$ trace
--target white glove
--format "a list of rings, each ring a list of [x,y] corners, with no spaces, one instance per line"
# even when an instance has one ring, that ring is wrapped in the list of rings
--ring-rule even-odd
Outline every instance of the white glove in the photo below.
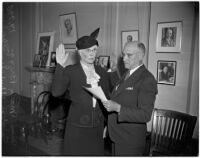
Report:
[[[56,59],[57,63],[58,63],[63,67],[65,68],[68,64],[67,61],[69,54],[70,53],[65,52],[65,49],[63,44],[59,44],[58,48],[56,48]]]

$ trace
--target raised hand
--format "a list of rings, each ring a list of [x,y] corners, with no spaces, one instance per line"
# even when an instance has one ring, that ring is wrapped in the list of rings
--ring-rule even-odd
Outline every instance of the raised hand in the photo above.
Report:
[[[56,59],[57,63],[59,63],[62,67],[66,67],[68,64],[67,65],[67,61],[69,54],[70,53],[65,52],[65,49],[63,44],[59,44],[58,48],[56,48]]]

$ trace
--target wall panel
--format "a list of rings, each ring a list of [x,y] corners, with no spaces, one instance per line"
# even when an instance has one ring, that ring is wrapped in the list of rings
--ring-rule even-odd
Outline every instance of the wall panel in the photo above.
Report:
[[[164,108],[186,112],[186,107],[188,92],[188,85],[190,65],[191,50],[192,42],[193,20],[193,7],[191,3],[160,3],[156,2],[151,4],[151,17],[150,30],[149,47],[149,51],[148,66],[151,72],[157,77],[157,60],[168,60],[177,61],[176,85],[174,86],[158,84],[158,88],[159,92],[157,96],[156,107]],[[182,46],[180,53],[156,53],[156,41],[157,27],[157,23],[162,22],[169,22],[172,21],[183,21]]]

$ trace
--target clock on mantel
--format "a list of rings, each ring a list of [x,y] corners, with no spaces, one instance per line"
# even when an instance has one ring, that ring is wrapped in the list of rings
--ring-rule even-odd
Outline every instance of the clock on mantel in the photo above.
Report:
[[[51,86],[53,78],[54,70],[55,72],[55,67],[49,67],[45,68],[37,67],[32,67],[30,66],[25,68],[31,73],[31,78],[29,83],[31,84],[31,99],[32,101],[31,106],[31,110],[32,114],[37,110],[35,104],[37,100],[38,95],[42,92],[45,91],[49,91],[51,90]]]

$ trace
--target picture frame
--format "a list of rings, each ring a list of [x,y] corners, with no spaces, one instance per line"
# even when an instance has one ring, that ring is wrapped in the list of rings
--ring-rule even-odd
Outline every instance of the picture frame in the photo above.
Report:
[[[59,15],[60,25],[60,40],[61,40],[63,44],[67,44],[72,45],[70,44],[75,44],[77,40],[77,25],[76,18],[76,14],[75,12],[73,13],[63,14]]]
[[[64,48],[67,49],[71,49],[72,50],[76,49],[76,44],[64,44]]]
[[[168,22],[158,23],[157,25],[157,29],[156,46],[156,52],[181,52],[181,48],[182,34],[182,22],[180,21],[176,21],[178,22]]]
[[[105,69],[109,69],[110,67],[110,56],[102,55],[97,57],[99,58],[95,60],[97,60],[97,65],[98,65]]]
[[[33,66],[36,67],[49,67],[50,65],[50,52],[54,51],[53,50],[54,44],[54,38],[55,32],[41,32],[43,33],[38,33],[37,38],[37,42],[36,53],[34,57]]]
[[[157,63],[157,83],[160,84],[175,85],[176,79],[176,71],[177,63],[176,61],[172,61],[158,60]]]
[[[51,52],[50,63],[50,67],[56,67],[57,64],[56,59],[56,52]]]
[[[34,56],[33,67],[39,67],[40,65],[40,59],[41,61],[40,56],[39,54],[35,54]]]
[[[121,34],[122,50],[123,50],[124,47],[127,42],[134,41],[138,41],[139,39],[139,30],[128,30],[126,31],[122,31]]]

